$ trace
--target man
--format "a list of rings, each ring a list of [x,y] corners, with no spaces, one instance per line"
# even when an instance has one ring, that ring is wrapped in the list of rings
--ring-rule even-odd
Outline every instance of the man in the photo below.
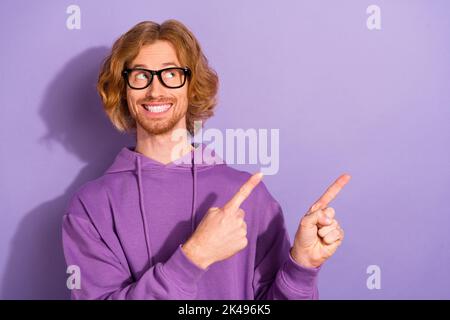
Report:
[[[136,147],[123,147],[107,171],[100,177],[83,185],[72,198],[63,219],[63,244],[67,264],[77,266],[80,272],[79,287],[72,290],[72,298],[83,299],[318,299],[317,276],[321,266],[336,250],[345,235],[334,217],[335,211],[327,205],[350,179],[348,175],[341,176],[308,211],[301,220],[292,248],[285,226],[281,208],[261,181],[261,173],[252,175],[232,168],[227,165],[194,160],[196,151],[214,154],[204,145],[190,145],[190,136],[195,133],[194,121],[204,120],[212,115],[216,101],[218,80],[193,34],[178,21],[170,20],[160,25],[149,21],[138,24],[116,41],[101,70],[97,88],[103,100],[105,111],[118,130],[136,133]],[[174,139],[174,132],[186,132],[178,139]]]

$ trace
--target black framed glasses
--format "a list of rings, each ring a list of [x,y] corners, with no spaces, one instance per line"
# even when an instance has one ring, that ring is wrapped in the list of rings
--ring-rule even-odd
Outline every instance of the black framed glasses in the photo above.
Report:
[[[141,68],[125,69],[122,71],[122,75],[126,81],[129,87],[133,89],[139,90],[147,88],[152,82],[154,76],[157,76],[161,84],[168,88],[174,89],[182,87],[186,82],[187,77],[190,76],[191,72],[189,68],[185,67],[171,67],[158,70],[150,70]]]

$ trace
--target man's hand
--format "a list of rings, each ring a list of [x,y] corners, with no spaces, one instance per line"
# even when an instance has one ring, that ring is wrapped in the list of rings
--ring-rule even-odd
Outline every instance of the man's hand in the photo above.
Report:
[[[256,173],[245,182],[231,200],[226,203],[223,208],[214,207],[209,209],[192,235],[182,246],[182,250],[191,261],[200,267],[204,269],[213,263],[229,258],[246,247],[248,242],[247,237],[247,226],[244,220],[245,212],[240,207],[243,201],[247,198],[262,179],[262,173]]]
[[[344,232],[335,218],[334,220],[335,213],[334,209],[327,206],[337,195],[343,187],[347,184],[351,177],[349,174],[342,174],[311,207],[301,220],[295,236],[294,244],[291,250],[291,256],[301,265],[307,267],[318,267],[330,257],[333,255],[342,242],[344,237]]]

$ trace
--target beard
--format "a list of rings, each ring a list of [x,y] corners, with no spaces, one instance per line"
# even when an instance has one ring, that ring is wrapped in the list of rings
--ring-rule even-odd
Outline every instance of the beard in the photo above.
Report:
[[[184,117],[185,115],[180,108],[175,102],[170,102],[173,103],[171,111],[169,116],[159,119],[151,119],[145,115],[145,113],[141,110],[135,114],[132,113],[132,116],[138,125],[150,135],[162,135],[171,132]],[[137,107],[142,108],[142,106],[140,105]]]

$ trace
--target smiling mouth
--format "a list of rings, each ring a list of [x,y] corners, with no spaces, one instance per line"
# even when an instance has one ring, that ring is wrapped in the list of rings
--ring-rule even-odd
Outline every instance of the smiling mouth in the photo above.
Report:
[[[154,114],[163,113],[167,111],[171,108],[173,104],[171,103],[166,103],[162,104],[142,104],[141,106],[147,111]]]

